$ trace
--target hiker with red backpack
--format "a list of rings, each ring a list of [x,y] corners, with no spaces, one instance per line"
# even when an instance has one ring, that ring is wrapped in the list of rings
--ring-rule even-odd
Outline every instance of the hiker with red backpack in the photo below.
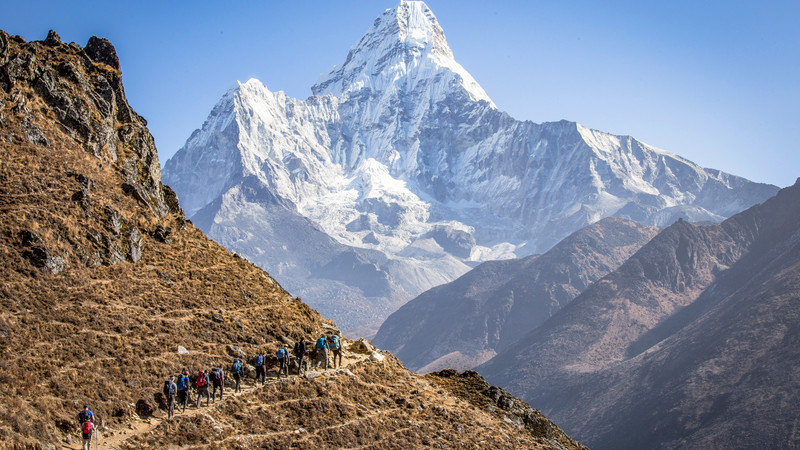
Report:
[[[209,381],[209,377],[206,371],[200,370],[197,378],[196,383],[198,394],[196,406],[198,409],[200,406],[202,397],[205,396],[207,401],[207,407],[210,406],[210,397],[208,389]]]
[[[90,450],[92,438],[95,430],[94,419],[94,413],[90,410],[88,405],[85,405],[83,410],[76,415],[81,426],[82,436],[82,450]]]

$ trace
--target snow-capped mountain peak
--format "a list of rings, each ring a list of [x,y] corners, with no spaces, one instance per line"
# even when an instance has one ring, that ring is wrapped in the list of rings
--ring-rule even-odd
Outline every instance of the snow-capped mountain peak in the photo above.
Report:
[[[495,107],[488,95],[472,76],[455,60],[442,29],[433,13],[423,1],[401,1],[396,8],[386,10],[355,45],[350,50],[344,63],[333,67],[330,71],[322,76],[312,88],[314,95],[331,94],[340,98],[347,93],[357,92],[365,88],[379,94],[390,95],[400,92],[406,94],[415,90],[426,91],[439,99],[457,86],[461,86],[473,101],[485,101]]]
[[[284,277],[281,281],[310,301],[349,327],[378,324],[393,307],[426,289],[456,278],[477,261],[521,256],[546,250],[571,232],[610,215],[663,226],[681,217],[694,221],[718,221],[774,194],[775,188],[699,167],[680,157],[625,136],[615,136],[565,121],[539,124],[517,120],[498,110],[475,80],[455,60],[436,17],[422,1],[405,1],[381,14],[349,52],[344,62],[327,73],[312,89],[315,95],[301,101],[269,89],[256,79],[234,85],[216,105],[205,123],[164,166],[163,177],[180,196],[183,209],[212,237]],[[351,302],[356,298],[370,299],[358,317],[343,316],[339,301]]]

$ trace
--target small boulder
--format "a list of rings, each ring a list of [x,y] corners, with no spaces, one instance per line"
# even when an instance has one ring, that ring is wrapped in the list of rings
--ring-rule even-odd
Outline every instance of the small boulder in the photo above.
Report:
[[[376,349],[369,341],[361,337],[359,340],[350,345],[345,348],[349,351],[356,353],[364,354],[368,355],[373,353]]]
[[[189,354],[189,351],[184,347],[180,345],[179,345],[177,349],[178,354],[182,354],[181,355],[185,354]]]
[[[228,354],[243,361],[246,360],[246,355],[244,351],[239,347],[232,344],[228,344],[226,348]]]
[[[290,349],[294,347],[295,343],[295,341],[285,336],[281,336],[280,338],[283,343],[287,345]]]
[[[224,318],[220,315],[216,313],[212,313],[211,317],[212,321],[213,321],[217,323],[224,323]]]
[[[155,411],[155,407],[151,403],[144,399],[139,399],[137,402],[135,407],[137,415],[141,418],[144,419],[151,417]]]

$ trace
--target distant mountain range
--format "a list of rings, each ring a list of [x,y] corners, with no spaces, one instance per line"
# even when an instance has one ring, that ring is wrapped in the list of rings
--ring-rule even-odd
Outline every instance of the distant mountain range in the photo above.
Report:
[[[426,372],[450,368],[461,370],[470,369],[486,361],[509,346],[522,345],[516,341],[544,322],[594,282],[617,268],[658,233],[658,227],[640,225],[629,220],[610,217],[603,219],[570,235],[544,254],[510,260],[486,262],[454,281],[431,289],[403,306],[387,318],[372,341],[380,347],[390,350],[412,370]]]
[[[203,125],[164,166],[164,180],[177,191],[187,215],[212,238],[271,272],[279,281],[351,332],[373,333],[386,316],[408,300],[430,288],[454,280],[480,262],[541,253],[574,232],[609,215],[664,227],[681,217],[691,221],[719,221],[775,194],[777,188],[701,167],[685,159],[627,137],[611,135],[565,121],[539,124],[518,120],[499,110],[473,77],[457,63],[435,16],[424,3],[404,1],[380,15],[342,62],[320,78],[305,101],[268,90],[258,79],[236,84],[218,102]]]
[[[719,224],[695,225],[681,220],[665,229],[614,271],[594,283],[552,317],[477,369],[491,382],[499,384],[533,404],[591,447],[603,449],[680,448],[796,448],[800,443],[796,430],[800,407],[800,289],[800,180],[770,199]]]

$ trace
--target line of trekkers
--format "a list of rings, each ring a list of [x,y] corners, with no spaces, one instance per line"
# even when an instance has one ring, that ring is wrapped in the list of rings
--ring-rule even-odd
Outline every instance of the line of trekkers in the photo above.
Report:
[[[205,397],[207,406],[216,399],[217,391],[219,391],[219,400],[223,398],[226,375],[222,365],[208,370],[200,370],[195,377],[186,368],[177,378],[173,375],[165,381],[162,392],[167,409],[169,418],[173,417],[176,398],[183,412],[190,402],[190,388],[194,387],[197,395],[196,402],[196,407],[200,408],[203,397]],[[276,352],[279,368],[276,377],[289,376],[289,367],[296,365],[297,375],[308,370],[309,357],[314,357],[316,362],[315,367],[329,369],[329,355],[333,355],[333,368],[337,367],[342,367],[342,342],[339,334],[328,334],[318,338],[311,349],[310,344],[303,338],[296,342],[291,352],[294,356],[293,360],[285,343]],[[255,371],[251,375],[257,383],[265,383],[267,376],[267,358],[262,351],[250,360]],[[234,359],[229,371],[233,379],[232,383],[235,392],[241,392],[241,383],[244,378],[245,366],[240,359]],[[213,390],[209,394],[209,386]]]
[[[209,406],[209,401],[215,401],[218,390],[220,401],[223,397],[225,381],[225,371],[221,365],[210,370],[200,370],[196,376],[190,376],[189,370],[185,370],[176,378],[173,374],[166,380],[162,391],[168,411],[168,418],[173,417],[176,397],[184,412],[190,400],[190,387],[194,387],[197,394],[196,407],[200,407],[202,398],[206,397],[206,406]],[[329,355],[333,355],[333,369],[337,367],[342,367],[342,340],[338,334],[327,334],[317,339],[312,349],[309,342],[302,338],[294,344],[292,352],[295,358],[293,360],[285,343],[275,352],[279,363],[278,379],[283,375],[289,377],[289,366],[296,364],[298,377],[303,371],[308,371],[308,357],[315,357],[316,367],[329,368]],[[81,426],[82,442],[82,449],[89,450],[96,430],[94,415],[87,404],[77,417]],[[262,351],[250,360],[254,367],[254,377],[256,382],[266,383],[266,367],[267,359]],[[234,392],[240,392],[245,368],[241,360],[236,358],[229,369],[233,379]],[[209,395],[209,386],[212,391]]]

